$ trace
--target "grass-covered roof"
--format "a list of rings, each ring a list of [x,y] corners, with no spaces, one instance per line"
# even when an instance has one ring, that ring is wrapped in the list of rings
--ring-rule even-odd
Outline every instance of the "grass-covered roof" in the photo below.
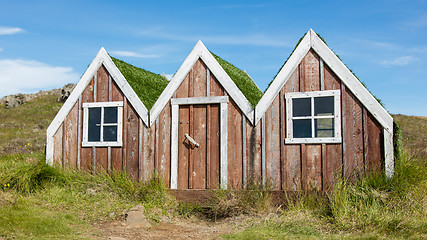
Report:
[[[245,96],[251,104],[254,108],[258,102],[261,98],[263,94],[261,90],[257,86],[251,78],[250,78],[248,74],[211,52],[211,53],[225,71],[230,77],[240,90]]]
[[[137,95],[146,107],[149,111],[150,110],[169,82],[166,78],[158,74],[153,73],[149,71],[136,67],[121,60],[111,57],[114,63],[126,79]]]

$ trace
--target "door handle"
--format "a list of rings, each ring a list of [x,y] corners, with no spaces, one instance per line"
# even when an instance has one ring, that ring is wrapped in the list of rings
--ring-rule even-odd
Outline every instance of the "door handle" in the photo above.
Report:
[[[192,138],[186,133],[185,136],[189,141],[197,147],[201,146]]]

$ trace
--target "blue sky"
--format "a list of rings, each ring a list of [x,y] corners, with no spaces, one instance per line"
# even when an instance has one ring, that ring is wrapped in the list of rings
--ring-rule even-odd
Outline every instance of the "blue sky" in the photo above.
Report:
[[[18,93],[28,93],[60,87],[69,82],[77,82],[100,48],[104,47],[111,55],[153,72],[171,74],[175,73],[199,39],[213,52],[240,68],[245,69],[261,89],[265,89],[289,55],[301,36],[311,28],[322,36],[328,44],[366,85],[371,92],[380,98],[389,112],[402,114],[427,116],[427,1],[355,1],[351,3],[347,1],[156,1],[0,1],[0,91],[0,96]]]

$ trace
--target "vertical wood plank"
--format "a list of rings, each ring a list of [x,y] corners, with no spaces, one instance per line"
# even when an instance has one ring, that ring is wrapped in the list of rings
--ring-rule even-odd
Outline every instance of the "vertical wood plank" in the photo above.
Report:
[[[300,152],[301,160],[301,189],[306,190],[307,190],[306,184],[307,180],[307,148],[306,144],[301,144],[301,154]]]
[[[82,134],[82,96],[79,96],[78,103],[78,117],[77,132],[78,130],[77,137],[77,169],[80,170],[81,168],[81,152]]]
[[[139,146],[138,142],[139,138],[139,119],[136,113],[131,104],[127,104],[126,109],[127,115],[125,119],[126,123],[127,132],[126,137],[126,171],[127,175],[136,181],[138,181],[139,176],[138,175],[139,163],[138,158]]]
[[[223,96],[224,94],[224,90],[218,81],[213,74],[210,74],[210,96]]]
[[[169,102],[162,111],[159,117],[159,129],[158,127],[159,135],[159,147],[158,151],[159,156],[160,170],[159,172],[162,179],[163,179],[166,186],[169,187],[170,181],[171,165],[170,167],[171,159],[171,107]]]
[[[301,149],[300,145],[293,145],[285,144],[284,147],[284,161],[283,165],[284,171],[284,189],[291,191],[297,191],[301,190]],[[299,92],[301,87],[300,86],[300,70],[303,66],[303,62],[302,61],[292,74],[288,81],[283,88],[284,94],[291,92]],[[282,103],[284,109],[283,116],[282,124],[285,132],[284,137],[286,136],[286,103],[284,97]],[[304,78],[304,76],[301,77]],[[281,143],[284,144],[284,142]]]
[[[212,104],[210,107],[210,116],[209,120],[210,132],[210,155],[209,159],[210,159],[209,167],[210,169],[208,173],[210,181],[210,185],[208,185],[208,189],[217,189],[220,185],[220,104]]]
[[[282,190],[286,190],[286,182],[285,184],[286,179],[286,175],[287,171],[285,161],[286,161],[285,154],[285,125],[286,127],[285,104],[286,104],[284,94],[284,90],[282,89],[279,94],[279,102],[280,106],[279,121],[278,120],[280,127],[280,142],[279,140],[280,148],[280,177],[281,175],[280,184],[280,189]]]
[[[143,178],[144,174],[143,161],[144,160],[143,158],[144,144],[144,138],[143,138],[145,127],[141,117],[140,119],[139,117],[139,122],[138,127],[139,125],[138,136],[138,180],[141,184],[144,180]]]
[[[178,127],[178,159],[177,157],[178,165],[178,173],[177,175],[178,179],[178,183],[177,185],[178,189],[188,189],[189,185],[188,186],[189,180],[189,145],[185,138],[185,133],[189,133],[190,123],[190,106],[186,105],[187,106],[181,105],[183,106],[179,106],[179,113],[177,114],[179,117],[179,123],[177,123]],[[178,106],[179,105],[174,105],[173,107]]]
[[[322,71],[324,75],[324,90],[337,90],[341,88],[341,81],[330,68],[326,65],[324,65],[323,71]]]
[[[210,181],[210,176],[211,148],[211,139],[210,141],[211,135],[211,106],[212,105],[208,104],[206,110],[206,184],[205,188],[209,189],[211,184]],[[207,86],[207,93],[209,97],[210,91],[209,85],[208,83]],[[209,69],[207,69],[207,79],[209,79]],[[211,82],[207,81],[207,83]]]
[[[227,132],[228,149],[227,153],[228,169],[228,185],[234,188],[241,188],[242,182],[242,144],[241,139],[242,132],[241,122],[242,124],[241,116],[242,114],[239,109],[235,102],[230,98],[230,102],[228,104],[228,125],[234,127],[230,127]]]
[[[265,114],[261,120],[261,141],[262,146],[261,147],[261,167],[262,181],[262,185],[265,186],[266,186],[266,164],[265,160],[266,156],[265,141],[265,120]]]
[[[55,165],[63,166],[62,165],[63,147],[63,124],[61,124],[57,131],[54,135],[53,140],[53,145],[54,143],[53,150],[54,154],[53,155],[53,161]]]
[[[367,172],[375,172],[380,173],[383,168],[383,154],[384,150],[383,149],[383,140],[382,142],[383,136],[382,128],[381,126],[370,113],[364,110],[366,122],[364,131],[367,137],[365,142],[365,160],[366,168]]]
[[[64,143],[64,165],[75,168],[77,165],[77,160],[78,130],[78,112],[79,102],[75,103],[72,109],[67,116],[65,120]]]
[[[154,142],[155,140],[154,157],[154,173],[157,174],[159,173],[159,130],[159,118],[157,118],[153,127],[155,128],[155,136]]]
[[[111,150],[111,167],[113,171],[121,172],[123,169],[123,149],[125,146],[125,137],[123,134],[122,137],[123,147],[112,147]],[[111,101],[124,101],[124,97],[123,94],[114,81],[112,81],[111,84]],[[123,133],[126,128],[125,125],[126,114],[125,113],[125,107],[124,105],[123,110],[124,110],[122,114],[123,123],[122,127],[123,131]]]
[[[307,54],[302,61],[304,66],[303,71],[304,79],[302,83],[303,88],[302,89],[303,92],[310,91],[319,91],[320,89],[320,71],[319,73],[320,65],[319,56],[313,51],[315,50],[310,50]]]
[[[192,176],[192,189],[205,189],[206,187],[206,152],[206,145],[207,127],[206,125],[207,121],[206,117],[207,105],[194,105],[193,110],[192,129],[193,134],[191,135],[195,141],[199,144],[199,148],[192,145],[191,146],[192,157],[191,161],[192,165],[192,173],[189,175]]]
[[[245,190],[247,187],[247,150],[246,143],[247,145],[246,138],[247,133],[246,130],[246,118],[244,114],[242,114],[242,161],[243,187]]]
[[[191,96],[198,97],[205,97],[207,96],[206,92],[207,86],[207,81],[206,76],[207,78],[206,69],[207,69],[204,63],[203,63],[200,58],[194,65],[192,71],[193,75],[192,73],[193,80],[191,81],[193,85],[189,87],[194,89],[193,90],[193,95]]]
[[[189,149],[188,153],[189,153],[188,161],[189,161],[188,165],[189,169],[188,178],[188,188],[191,189],[193,188],[193,184],[194,164],[194,158],[191,144],[188,144],[187,148]],[[194,109],[193,105],[189,105],[189,133],[187,133],[191,136],[194,136]],[[190,89],[193,89],[192,88],[191,83],[191,79],[192,79],[190,76]],[[190,96],[192,96],[191,92],[193,92],[190,90]]]
[[[322,167],[324,169],[323,182],[324,190],[331,190],[331,188],[334,182],[342,177],[342,171],[343,173],[342,166],[342,151],[343,149],[341,144],[326,144],[326,151],[325,155],[324,164]]]
[[[348,177],[352,178],[355,174],[359,174],[363,169],[363,148],[362,109],[361,105],[352,93],[348,89],[344,87],[342,104],[344,105],[344,112],[342,112],[342,117],[344,121],[342,129],[343,131],[343,140],[344,144],[343,157],[344,177],[348,178]]]
[[[305,174],[305,190],[322,190],[322,146],[319,144],[310,144],[305,146],[305,151],[306,151],[304,159],[305,159],[305,164],[303,167]]]

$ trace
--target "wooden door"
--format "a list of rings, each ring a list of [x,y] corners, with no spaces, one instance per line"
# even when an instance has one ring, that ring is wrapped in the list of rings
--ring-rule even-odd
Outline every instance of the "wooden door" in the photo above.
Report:
[[[194,104],[189,105],[179,105],[178,132],[178,189],[209,189],[218,188],[220,183],[220,104]]]

